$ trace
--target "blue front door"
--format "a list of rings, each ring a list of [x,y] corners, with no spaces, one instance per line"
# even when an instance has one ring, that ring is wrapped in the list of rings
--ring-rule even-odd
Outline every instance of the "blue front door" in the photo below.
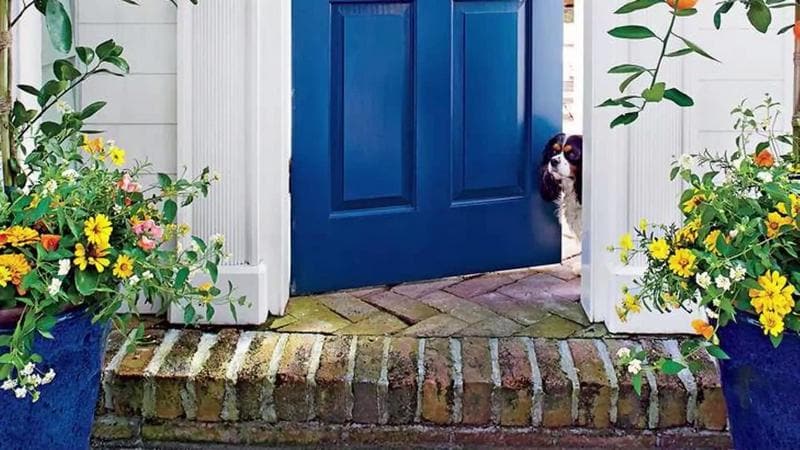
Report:
[[[553,263],[560,260],[560,231],[552,205],[540,200],[535,174],[542,146],[560,129],[562,110],[562,0],[293,0],[293,72],[294,95],[292,175],[292,287],[298,294]]]

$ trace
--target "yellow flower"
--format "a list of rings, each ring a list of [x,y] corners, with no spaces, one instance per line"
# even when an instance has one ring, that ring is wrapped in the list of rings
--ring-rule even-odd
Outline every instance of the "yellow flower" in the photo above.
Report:
[[[103,152],[104,146],[104,141],[102,137],[98,137],[93,139],[88,136],[89,135],[83,134],[83,143],[82,147],[90,154],[98,154]]]
[[[693,244],[696,240],[698,236],[699,231],[701,224],[701,218],[696,218],[691,221],[687,223],[680,229],[676,232],[675,237],[675,244],[684,246]]]
[[[23,246],[32,244],[39,241],[39,233],[35,230],[31,228],[18,226],[13,226],[1,231],[0,232],[0,249],[7,245],[18,248]]]
[[[757,313],[773,312],[782,316],[791,312],[794,307],[795,303],[792,297],[795,291],[795,287],[791,284],[789,284],[787,278],[776,271],[767,271],[764,275],[760,276],[757,281],[761,289],[749,289],[749,296],[751,299],[751,304]]]
[[[646,231],[648,227],[648,223],[647,219],[643,218],[639,220],[639,229],[643,232],[645,232]]]
[[[800,213],[800,196],[795,195],[797,194],[789,193],[790,203],[790,208],[787,208],[787,205],[783,202],[777,204],[776,208],[780,213],[784,215],[788,215],[792,217],[797,217]]]
[[[648,247],[650,254],[654,259],[662,261],[666,259],[669,255],[670,251],[670,247],[666,240],[662,238],[654,240]]]
[[[94,217],[87,219],[84,223],[84,233],[90,243],[99,246],[107,246],[113,229],[110,221],[106,215],[102,214],[99,214]]]
[[[682,211],[687,214],[692,212],[700,205],[706,200],[706,196],[702,194],[696,194],[682,204]]]
[[[214,288],[214,284],[210,282],[206,282],[198,286],[198,290],[202,295],[202,299],[205,303],[209,303],[213,300],[213,296],[212,296],[210,291]]]
[[[641,312],[641,307],[640,303],[639,298],[627,292],[624,297],[623,305],[627,311],[637,313]]]
[[[3,266],[0,266],[0,287],[6,287],[8,283],[12,281],[12,275],[11,271],[7,268]]]
[[[721,234],[721,230],[712,230],[706,237],[703,242],[706,249],[716,255],[719,255],[720,253],[717,247],[718,238]]]
[[[22,283],[22,278],[32,270],[32,268],[23,254],[4,254],[0,256],[0,267],[3,267],[9,271],[11,275],[11,283],[18,286]]]
[[[112,146],[109,152],[109,156],[113,164],[117,166],[122,166],[125,162],[126,152],[122,149],[116,146]]]
[[[777,236],[780,232],[781,227],[793,224],[794,220],[790,217],[784,216],[777,212],[772,212],[767,215],[766,223],[767,231],[767,236],[771,238]]]
[[[102,273],[106,267],[110,266],[110,260],[107,258],[109,249],[109,245],[90,245],[88,250],[79,242],[75,247],[75,252],[74,264],[83,272],[89,265],[93,266],[98,273]]]
[[[700,319],[696,319],[691,322],[692,327],[696,333],[703,336],[706,340],[710,340],[714,334],[714,327],[705,321]]]
[[[679,249],[669,259],[669,267],[675,274],[684,278],[687,278],[691,276],[695,273],[695,265],[696,257],[691,250],[685,249]]]
[[[121,279],[126,279],[132,276],[134,272],[134,260],[128,256],[123,254],[118,257],[115,263],[113,270],[113,274],[117,277]]]
[[[760,315],[759,322],[763,325],[765,335],[769,334],[775,337],[779,336],[784,330],[784,324],[783,317],[777,313],[771,312],[765,312]]]
[[[630,233],[626,233],[620,238],[619,245],[622,250],[626,252],[628,252],[632,250],[634,246],[633,240],[631,235]]]

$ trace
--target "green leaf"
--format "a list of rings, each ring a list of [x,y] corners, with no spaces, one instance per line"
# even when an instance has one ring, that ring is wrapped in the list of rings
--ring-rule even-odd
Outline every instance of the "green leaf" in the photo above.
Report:
[[[609,74],[617,74],[636,73],[643,72],[647,70],[645,67],[639,65],[631,64],[623,64],[612,67],[608,71]]]
[[[116,43],[111,39],[100,44],[95,48],[95,52],[98,58],[104,60],[110,56],[111,56],[113,52],[116,47]]]
[[[683,107],[689,107],[694,105],[693,99],[688,95],[676,88],[669,88],[664,93],[664,98],[668,99],[677,105]]]
[[[164,221],[168,223],[173,223],[176,217],[178,208],[176,202],[168,198],[164,203],[163,209]]]
[[[714,345],[709,345],[706,349],[709,354],[715,358],[722,360],[726,360],[731,358],[718,346]]]
[[[77,55],[81,62],[87,65],[91,63],[94,60],[95,54],[94,50],[88,47],[77,46],[75,49]]]
[[[721,21],[722,15],[728,13],[734,4],[734,1],[728,1],[721,4],[719,8],[716,11],[713,18],[715,29],[719,30],[721,26]]]
[[[783,338],[783,334],[781,334],[777,336],[770,335],[770,340],[773,345],[774,349],[775,348],[779,347],[780,343],[781,343]]]
[[[747,15],[748,19],[755,29],[762,33],[766,33],[767,32],[772,20],[772,15],[769,7],[765,4],[763,0],[751,0],[748,8]]]
[[[665,54],[664,56],[667,57],[677,57],[686,55],[695,52],[690,48],[686,47],[686,48],[681,49],[671,52]]]
[[[663,361],[660,368],[662,372],[668,375],[673,375],[677,374],[687,367],[675,361],[670,359],[668,359]]]
[[[67,81],[71,81],[81,76],[81,72],[77,69],[74,66],[69,60],[64,59],[60,59],[53,62],[53,71],[55,76],[58,80]]]
[[[696,53],[707,58],[717,62],[721,62],[715,58],[708,53],[696,44],[693,42],[683,37],[673,33],[677,37],[683,41],[686,46]]]
[[[655,32],[646,27],[638,25],[626,25],[614,28],[608,32],[611,36],[623,39],[641,39],[656,38]]]
[[[194,322],[195,317],[196,313],[194,306],[190,303],[188,304],[187,304],[184,310],[184,322],[187,324],[193,324]]]
[[[115,66],[127,74],[130,70],[128,62],[123,58],[116,56],[110,56],[105,59],[105,61]]]
[[[214,284],[215,283],[216,284],[218,280],[218,269],[217,265],[212,262],[207,262],[206,265],[206,269]]]
[[[685,8],[687,9],[682,9],[675,11],[671,12],[676,16],[681,17],[687,17],[695,15],[698,11],[696,9],[692,8]]]
[[[174,284],[174,289],[181,289],[185,284],[190,272],[187,267],[182,267],[178,272],[175,279]]]
[[[40,91],[34,87],[29,85],[20,84],[20,85],[16,86],[22,91],[34,96],[38,96],[40,93]]]
[[[104,107],[107,103],[103,101],[99,101],[91,104],[87,106],[81,111],[80,116],[81,119],[84,120],[89,118],[95,114]]]
[[[629,13],[648,8],[652,6],[663,2],[663,0],[636,0],[631,2],[624,5],[615,11],[615,14],[629,14]]]
[[[622,82],[619,87],[620,92],[623,93],[631,83],[640,77],[644,72],[638,72],[640,73],[635,73],[633,74]]]
[[[665,82],[657,82],[653,86],[646,89],[642,92],[642,97],[648,102],[656,103],[662,101],[664,97],[665,91]]]
[[[642,373],[640,372],[633,376],[631,380],[632,384],[633,387],[637,395],[637,396],[641,396],[642,382]]]
[[[68,53],[72,46],[72,25],[67,11],[59,0],[47,0],[45,11],[45,23],[49,36],[54,48],[61,53]]]
[[[75,284],[79,293],[85,296],[89,296],[95,293],[98,285],[98,281],[99,277],[97,272],[91,268],[87,268],[87,270],[76,270],[74,278],[75,280]]]
[[[619,116],[612,121],[610,126],[613,128],[620,125],[627,125],[632,123],[638,119],[639,113],[637,112],[629,112],[631,113],[626,113]]]

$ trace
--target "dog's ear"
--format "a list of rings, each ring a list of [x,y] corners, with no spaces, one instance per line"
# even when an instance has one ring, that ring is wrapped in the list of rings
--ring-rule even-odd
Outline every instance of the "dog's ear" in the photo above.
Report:
[[[540,184],[539,188],[541,197],[546,201],[551,202],[556,200],[559,198],[561,191],[561,183],[552,176],[544,167],[540,172]]]
[[[557,153],[562,151],[564,143],[566,136],[564,133],[559,133],[551,138],[546,145],[542,152],[542,161],[541,165],[546,166],[549,162],[552,157]]]
[[[568,161],[574,164],[580,165],[582,161],[582,135],[570,135],[564,143],[564,154]]]

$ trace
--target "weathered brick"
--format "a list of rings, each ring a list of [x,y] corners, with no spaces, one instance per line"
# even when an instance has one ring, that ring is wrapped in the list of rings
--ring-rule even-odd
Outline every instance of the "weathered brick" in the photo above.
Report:
[[[448,292],[462,298],[470,298],[482,295],[494,291],[503,286],[513,283],[514,279],[502,273],[493,273],[479,276],[467,279],[459,283],[444,289]]]
[[[130,440],[137,436],[139,427],[139,419],[132,419],[113,416],[100,416],[95,419],[92,430],[92,438],[103,441]]]
[[[498,314],[515,321],[523,325],[533,325],[550,315],[546,310],[534,308],[508,296],[498,292],[491,292],[471,299],[471,301],[493,311]]]
[[[259,333],[254,339],[246,356],[238,375],[237,384],[237,408],[239,412],[239,419],[245,421],[263,419],[262,405],[264,401],[265,390],[273,391],[272,380],[268,380],[268,371],[270,362],[278,342],[280,334],[275,333]]]
[[[704,429],[713,430],[724,430],[727,423],[727,410],[717,367],[709,355],[703,354],[699,359],[702,365],[701,369],[694,375],[697,382],[698,393],[697,404],[697,426]]]
[[[112,394],[113,407],[116,414],[122,416],[133,416],[141,414],[144,392],[144,378],[143,373],[153,356],[164,335],[164,330],[151,330],[146,333],[143,342],[133,352],[126,355],[113,375],[113,379],[110,383]]]
[[[463,299],[447,292],[441,291],[436,291],[419,298],[420,301],[436,309],[452,316],[467,323],[472,324],[486,320],[497,319],[498,315],[492,311],[468,300]]]
[[[451,336],[459,332],[469,325],[467,323],[448,314],[440,314],[424,320],[404,330],[401,334],[406,336],[429,337],[446,337]]]
[[[424,420],[440,425],[450,423],[453,410],[454,386],[452,375],[452,358],[448,339],[430,339],[426,341],[424,358],[425,374],[422,389],[422,397],[421,401],[422,407],[421,415]]]
[[[379,311],[373,306],[353,296],[346,293],[336,293],[320,297],[320,302],[328,308],[352,322],[358,322]]]
[[[378,307],[388,311],[410,324],[415,324],[440,313],[437,310],[417,300],[389,291],[368,296],[363,298],[368,302]]]
[[[384,343],[384,337],[359,337],[354,371],[353,388],[354,403],[353,420],[360,423],[380,423],[385,408],[379,384],[380,380]]]
[[[557,341],[541,339],[534,339],[534,347],[542,377],[542,386],[544,395],[542,405],[542,426],[547,427],[566,427],[572,424],[572,396],[573,385],[561,367],[561,358]]]
[[[609,379],[602,361],[593,341],[583,339],[567,341],[569,346],[578,375],[580,391],[577,425],[582,427],[597,428],[603,429],[611,427],[610,416],[610,411],[612,404],[612,392]]]
[[[618,406],[616,427],[624,429],[644,429],[648,428],[649,411],[650,387],[646,380],[641,384],[641,396],[637,395],[633,387],[631,375],[625,366],[620,364],[616,355],[621,348],[627,348],[634,352],[641,345],[631,340],[607,339],[605,341],[616,372],[619,388]]]
[[[681,381],[677,376],[664,374],[659,372],[655,374],[658,391],[658,405],[659,409],[658,424],[658,428],[669,428],[687,425],[687,410],[688,394],[685,387]],[[658,341],[650,340],[644,340],[643,344],[648,353],[648,360],[652,362],[657,360],[662,357],[666,358],[670,356],[665,353],[662,347]]]
[[[383,312],[377,312],[358,322],[340,329],[334,333],[338,335],[365,335],[370,336],[391,335],[408,327],[408,325],[393,315]]]
[[[197,375],[194,380],[195,395],[197,408],[196,415],[196,420],[203,422],[221,421],[221,415],[225,394],[225,380],[228,364],[234,352],[239,336],[239,331],[232,329],[223,329],[218,334],[217,343],[211,349],[209,356],[202,369]]]
[[[390,424],[404,424],[411,423],[414,419],[416,410],[418,363],[418,340],[413,338],[396,338],[391,341],[387,364],[388,386],[387,400],[388,420]]]
[[[494,387],[494,382],[492,378],[492,365],[489,339],[483,338],[465,338],[462,343],[463,399],[463,409],[462,420],[464,424],[473,425],[489,425],[492,420],[492,399]]]
[[[104,369],[111,361],[118,352],[127,337],[113,329],[109,335],[106,343],[106,347],[104,353],[103,365]],[[100,415],[106,413],[105,396],[106,384],[110,382],[113,377],[113,374],[106,374],[107,370],[103,370],[101,374],[103,388],[99,392],[96,408],[96,414]],[[105,379],[108,375],[108,380]]]
[[[392,288],[392,291],[410,298],[419,298],[433,292],[438,291],[454,284],[462,280],[458,277],[448,278],[429,281],[407,283],[401,284]]]
[[[531,365],[526,351],[524,342],[519,338],[505,338],[499,340],[499,349],[498,358],[501,374],[501,386],[498,397],[499,401],[500,424],[504,426],[523,426],[531,424],[531,417],[533,394]]]
[[[354,400],[351,386],[350,361],[351,346],[355,337],[350,336],[334,337],[330,336],[325,339],[318,369],[316,373],[316,383],[317,387],[316,398],[317,416],[321,421],[333,423],[344,423],[351,419]]]
[[[163,419],[173,419],[184,416],[184,412],[181,398],[190,374],[191,361],[201,337],[201,332],[194,330],[188,330],[183,332],[164,361],[154,377],[155,389],[155,417]]]
[[[316,336],[305,334],[291,334],[287,341],[276,377],[274,392],[275,409],[278,419],[292,421],[306,421],[312,417],[311,391],[307,379],[312,349]]]

